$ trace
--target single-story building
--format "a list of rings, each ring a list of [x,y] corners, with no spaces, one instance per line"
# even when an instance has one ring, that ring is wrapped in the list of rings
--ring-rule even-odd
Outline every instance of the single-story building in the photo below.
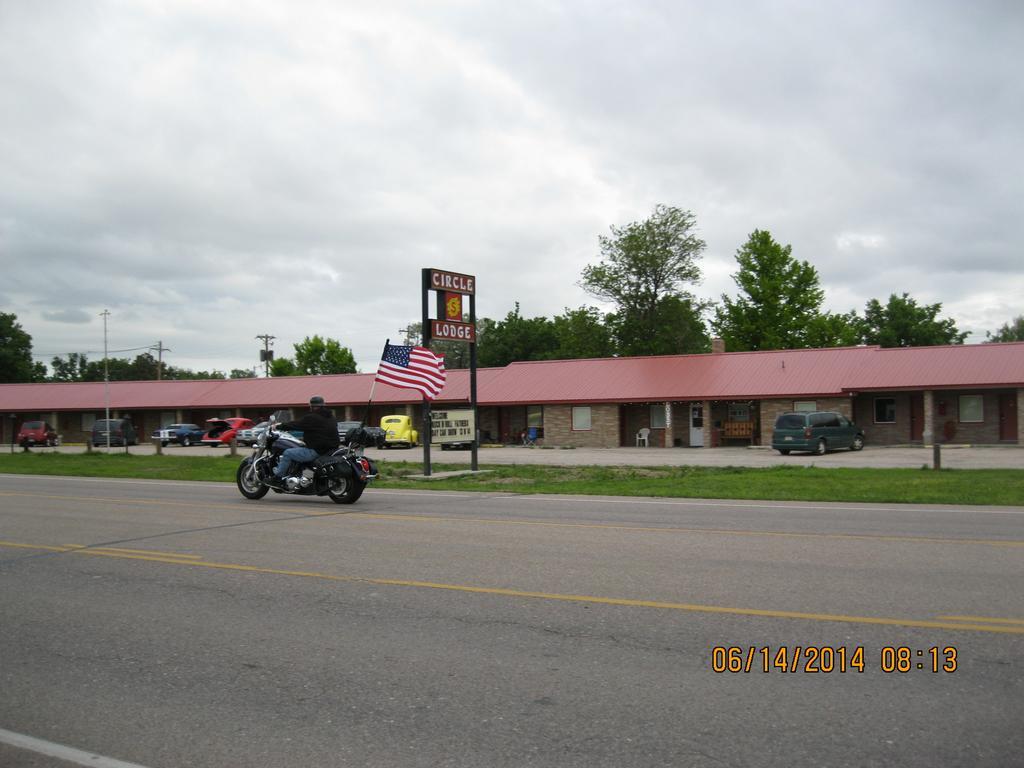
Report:
[[[483,442],[518,443],[528,431],[540,445],[591,447],[635,446],[690,447],[729,445],[770,445],[772,426],[778,413],[795,410],[837,410],[863,427],[868,444],[930,444],[942,442],[1020,445],[1024,427],[1024,342],[913,348],[860,347],[727,353],[718,346],[710,354],[523,362],[478,371],[478,427]],[[163,424],[239,416],[260,419],[281,408],[304,408],[311,394],[322,395],[340,418],[359,419],[375,424],[386,414],[404,413],[420,419],[423,405],[418,392],[373,383],[374,374],[361,374],[226,380],[10,384],[0,385],[0,441],[9,442],[22,420],[45,419],[69,442],[86,440],[93,422],[109,410],[112,418],[130,418],[144,437]],[[466,408],[469,401],[469,371],[453,370],[433,409]]]

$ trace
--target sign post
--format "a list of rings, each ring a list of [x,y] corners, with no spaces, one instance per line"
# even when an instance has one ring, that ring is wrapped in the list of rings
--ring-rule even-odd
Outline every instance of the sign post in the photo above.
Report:
[[[423,346],[429,348],[432,340],[457,341],[470,344],[470,405],[472,420],[471,469],[477,472],[479,437],[477,403],[476,320],[475,308],[476,276],[430,268],[422,268],[422,320]],[[430,401],[424,398],[424,417],[422,434],[429,436],[424,441],[424,475],[431,475],[430,446],[433,426]],[[437,319],[429,318],[429,291],[437,291]],[[463,296],[469,296],[469,323],[464,322]]]

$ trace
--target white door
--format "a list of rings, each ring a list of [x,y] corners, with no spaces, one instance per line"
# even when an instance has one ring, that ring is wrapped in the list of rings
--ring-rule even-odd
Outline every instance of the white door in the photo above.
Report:
[[[704,444],[703,431],[703,407],[699,404],[695,404],[690,406],[690,438],[689,443],[691,447],[702,447]]]

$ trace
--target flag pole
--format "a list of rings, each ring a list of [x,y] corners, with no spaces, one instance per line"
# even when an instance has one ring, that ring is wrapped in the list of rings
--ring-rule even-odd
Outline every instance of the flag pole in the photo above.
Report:
[[[371,383],[371,387],[369,397],[366,408],[366,413],[363,422],[364,428],[366,427],[370,419],[371,405],[376,382],[376,373]],[[383,359],[389,345],[390,339],[388,338],[385,343],[384,349],[382,352],[381,359]],[[379,360],[378,362],[378,371],[379,369]]]

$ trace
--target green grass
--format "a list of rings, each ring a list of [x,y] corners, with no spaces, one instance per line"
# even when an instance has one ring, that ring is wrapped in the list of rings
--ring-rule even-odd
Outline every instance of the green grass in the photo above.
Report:
[[[493,465],[480,467],[491,471],[484,474],[425,480],[409,477],[422,471],[420,463],[380,461],[381,477],[373,484],[377,487],[515,493],[543,493],[627,496],[935,504],[960,504],[1024,506],[1024,470],[830,469],[815,467],[744,468],[740,467],[556,467],[537,465]],[[67,454],[41,453],[0,454],[0,473],[233,482],[240,457],[137,456],[124,454]],[[465,469],[464,465],[433,463],[434,473]]]

